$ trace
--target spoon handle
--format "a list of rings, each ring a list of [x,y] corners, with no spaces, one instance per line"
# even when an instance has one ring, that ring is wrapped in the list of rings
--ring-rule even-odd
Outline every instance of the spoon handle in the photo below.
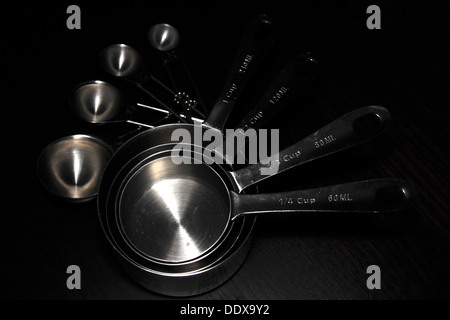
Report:
[[[279,193],[246,195],[232,192],[233,220],[240,216],[253,214],[285,212],[366,212],[370,213],[389,212],[402,210],[412,205],[417,198],[417,192],[415,188],[411,183],[398,179],[383,178],[360,181],[324,187],[306,190],[302,190]]]
[[[187,84],[186,77],[182,69],[182,65],[180,65],[180,62],[176,56],[176,52],[173,50],[172,52],[165,52],[168,57],[163,59],[163,65],[165,70],[176,93],[175,97],[177,105],[180,105],[189,123],[192,123],[191,115],[192,105],[193,103],[189,104],[187,99],[179,98],[182,94],[187,95],[186,91],[190,93],[190,86]],[[168,58],[171,53],[173,54],[173,59]]]
[[[290,62],[281,70],[264,95],[255,106],[239,124],[236,128],[240,128],[245,131],[249,129],[259,129],[265,125],[274,115],[282,110],[282,108],[293,102],[296,98],[309,92],[312,86],[317,80],[320,73],[320,69],[317,61],[309,52],[300,55]]]
[[[167,104],[162,101],[151,92],[147,89],[146,89],[142,83],[140,83],[136,82],[135,85],[148,96],[161,106],[165,108],[167,110],[180,121],[184,123],[190,122],[185,118],[182,118],[176,110]]]
[[[369,106],[360,108],[348,113],[296,143],[274,155],[261,161],[260,163],[248,166],[239,170],[230,173],[240,190],[263,180],[271,176],[292,168],[299,165],[313,160],[345,149],[367,141],[382,133],[389,126],[391,117],[388,110],[380,106]]]
[[[249,28],[244,35],[236,56],[228,78],[212,110],[207,119],[205,124],[222,132],[227,119],[238,98],[241,94],[245,86],[271,47],[274,41],[274,27],[268,17],[264,15],[259,15],[251,24]]]
[[[199,97],[198,89],[192,79],[188,71],[182,58],[178,54],[179,49],[175,50],[168,52],[164,52],[163,61],[163,65],[169,78],[176,92],[175,96],[178,102],[184,109],[185,113],[190,115],[191,111],[204,118],[206,113],[199,110],[199,106],[203,110],[205,110],[204,105]]]
[[[248,114],[239,124],[236,128],[242,130],[235,130],[229,138],[234,139],[234,136],[239,136],[239,141],[244,141],[234,152],[242,159],[246,158],[245,150],[246,146],[245,141],[245,136],[250,140],[257,137],[257,130],[259,129],[276,114],[302,94],[306,94],[310,89],[319,76],[320,70],[317,60],[308,52],[297,57],[286,65],[279,73],[262,98]],[[235,160],[235,155],[227,154],[229,161]]]
[[[152,110],[161,113],[166,114],[168,118],[171,115],[170,112],[164,109],[159,108],[147,105],[148,104],[137,103],[137,107],[141,107],[142,108]],[[192,120],[197,123],[203,123],[204,119],[200,118],[192,117]],[[181,118],[186,118],[186,115],[182,113],[179,114]]]

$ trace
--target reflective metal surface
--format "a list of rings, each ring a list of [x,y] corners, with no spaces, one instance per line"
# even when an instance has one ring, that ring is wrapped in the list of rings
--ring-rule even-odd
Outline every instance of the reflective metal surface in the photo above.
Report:
[[[100,219],[110,239],[115,243],[115,247],[119,248],[136,262],[146,266],[156,271],[175,273],[197,272],[212,265],[234,248],[238,238],[242,236],[242,231],[247,224],[252,224],[253,217],[244,217],[233,223],[233,228],[227,231],[219,242],[215,244],[214,249],[208,251],[204,254],[188,261],[174,262],[157,260],[141,251],[132,243],[124,230],[120,215],[120,201],[122,197],[123,190],[127,188],[127,183],[137,170],[138,171],[148,163],[154,162],[158,159],[170,157],[172,146],[164,145],[155,147],[134,157],[124,165],[121,165],[121,170],[111,179],[110,175],[112,163],[114,168],[117,163],[118,158],[113,157],[105,170],[99,192],[98,201]],[[142,234],[138,234],[134,236],[144,238],[147,236]],[[115,201],[109,201],[113,199],[118,199]],[[135,191],[139,194],[139,189]],[[105,184],[107,187],[105,193]]]
[[[159,293],[180,296],[198,294],[214,288],[228,279],[241,265],[248,251],[255,217],[244,217],[238,221],[230,223],[228,188],[234,188],[229,175],[225,175],[226,187],[221,180],[219,188],[219,175],[205,174],[210,168],[205,165],[198,177],[206,177],[206,182],[211,183],[211,189],[195,184],[188,189],[198,189],[207,193],[214,192],[214,198],[210,196],[196,195],[203,198],[202,202],[210,202],[204,208],[211,208],[214,201],[215,210],[225,205],[217,205],[217,201],[228,204],[226,217],[217,229],[214,241],[208,240],[212,244],[213,250],[207,250],[208,244],[203,246],[202,237],[196,242],[197,252],[195,259],[177,264],[168,264],[145,258],[129,248],[124,239],[134,235],[145,238],[140,229],[135,233],[136,227],[131,220],[128,228],[122,215],[140,200],[138,194],[145,190],[146,165],[139,167],[129,179],[123,168],[134,162],[134,158],[151,149],[171,142],[170,137],[173,130],[181,127],[186,128],[192,133],[194,125],[169,125],[156,128],[151,134],[142,134],[123,146],[110,161],[103,177],[98,199],[99,217],[106,235],[124,265],[130,276],[146,287]],[[259,16],[251,25],[243,40],[229,77],[215,106],[215,112],[209,117],[208,126],[202,126],[202,130],[211,127],[222,129],[232,108],[246,83],[269,49],[273,38],[270,33],[260,32],[262,27],[265,31],[270,24],[265,16]],[[161,192],[161,196],[166,196],[166,201],[156,200],[148,204],[146,200],[142,211],[157,202],[156,211],[175,212],[178,218],[184,216],[183,205],[190,204],[190,200],[169,211],[168,207],[173,204],[169,192]],[[168,179],[169,183],[154,181],[158,189],[172,188],[181,190],[180,184],[191,183],[192,176],[180,182],[178,174],[176,184]],[[178,234],[184,234],[185,226],[181,219],[171,218],[164,218],[163,221],[170,222],[175,230],[181,230]],[[179,237],[175,244],[187,245],[186,237]],[[182,260],[195,255],[191,253],[185,255],[185,250],[174,250],[181,252]],[[123,200],[129,188],[131,200],[126,204]],[[225,229],[231,225],[222,241],[216,243]],[[200,205],[194,205],[194,211],[217,212],[210,210],[199,210]],[[190,198],[192,194],[184,189],[183,197]],[[189,228],[192,234],[197,230],[193,226]],[[153,240],[152,233],[146,242]],[[247,72],[241,72],[244,64]],[[126,187],[118,187],[124,181]],[[216,189],[227,190],[226,194]],[[206,254],[198,256],[199,253],[208,251]],[[124,235],[119,229],[127,230]],[[151,249],[153,245],[141,248]],[[173,224],[173,220],[181,222]],[[146,187],[154,188],[153,184]],[[133,194],[132,190],[136,191],[137,195]],[[165,242],[171,242],[168,237]],[[170,212],[167,217],[173,216]],[[208,237],[213,237],[212,232]],[[208,225],[208,229],[213,227]]]
[[[277,194],[240,197],[237,193],[233,192],[231,197],[225,184],[218,173],[206,164],[195,164],[192,154],[186,155],[185,147],[183,153],[186,157],[178,159],[179,164],[175,164],[175,159],[169,156],[138,165],[139,168],[126,183],[119,201],[119,215],[124,232],[130,243],[142,252],[153,259],[176,263],[198,258],[215,245],[226,231],[231,220],[239,216],[261,212],[298,211],[306,210],[313,211],[354,211],[363,207],[354,207],[355,202],[343,207],[327,201],[326,196],[322,203],[316,199],[312,207],[302,201],[299,205],[293,204],[284,207],[277,200],[287,198],[304,199],[306,194],[313,198],[311,192],[303,191],[291,192],[287,194]],[[233,188],[239,192],[249,186],[278,173],[315,159],[344,149],[372,138],[385,130],[389,123],[390,115],[385,108],[373,106],[358,109],[345,115],[311,135],[280,152],[277,159],[278,169],[270,175],[263,175],[260,170],[267,165],[261,163],[250,165],[240,170],[226,172],[226,179],[233,183]],[[364,202],[366,211],[374,211],[378,202],[373,198],[374,191],[370,190],[367,194],[360,195],[360,201]],[[360,129],[355,130],[355,124],[371,115],[376,120],[364,122]],[[346,192],[355,195],[361,185],[349,187],[342,187]],[[328,189],[314,190],[314,199],[326,193]],[[328,143],[322,142],[323,137],[328,137]],[[332,186],[333,190],[341,187]]]
[[[104,232],[124,268],[131,277],[146,288],[155,292],[172,296],[188,296],[202,293],[218,286],[231,277],[239,268],[243,262],[250,248],[252,231],[255,223],[255,217],[244,217],[233,222],[232,227],[212,249],[196,259],[177,263],[169,263],[152,259],[136,248],[127,238],[121,225],[119,216],[119,201],[123,193],[124,185],[135,172],[144,164],[160,158],[170,156],[171,151],[175,144],[171,140],[171,134],[175,128],[184,128],[188,130],[193,130],[193,126],[184,124],[157,126],[158,133],[146,131],[134,137],[125,143],[114,155],[105,169],[98,195],[99,218]],[[230,189],[232,187],[232,183],[225,181]],[[228,179],[225,174],[223,179]]]
[[[389,111],[385,108],[381,106],[366,106],[354,110],[343,115],[337,119],[306,137],[281,151],[277,155],[277,159],[270,159],[270,165],[274,170],[276,174],[313,160],[335,153],[368,141],[383,133],[391,123],[391,116]],[[230,173],[237,186],[239,192],[248,186],[260,182],[274,174],[260,174],[263,169],[267,171],[268,163],[263,161],[257,164],[251,165]]]
[[[153,260],[132,246],[124,233],[118,217],[118,201],[123,193],[123,181],[128,181],[128,177],[136,171],[132,168],[139,167],[141,163],[169,156],[174,144],[170,144],[170,133],[173,129],[173,124],[156,128],[160,132],[156,136],[147,131],[133,138],[122,146],[120,150],[112,158],[105,170],[98,196],[99,217],[102,227],[118,258],[130,277],[149,290],[171,296],[189,296],[199,294],[217,287],[231,277],[241,266],[250,248],[255,217],[244,217],[232,223],[233,227],[214,248],[196,259],[176,264]],[[192,129],[192,126],[178,124],[174,126]]]
[[[143,286],[151,291],[170,296],[179,297],[183,297],[197,295],[206,292],[219,286],[232,277],[242,265],[250,249],[252,241],[252,232],[254,225],[253,223],[248,223],[236,239],[236,243],[229,251],[218,256],[214,264],[209,265],[205,268],[200,268],[192,272],[181,273],[161,272],[157,272],[137,263],[119,251],[120,261],[130,277]]]
[[[130,76],[138,72],[141,67],[143,63],[142,59],[139,53],[133,48],[124,44],[115,44],[109,46],[102,50],[100,54],[100,61],[103,69],[109,73],[114,76],[121,77],[125,77]]]
[[[37,168],[39,177],[43,185],[53,194],[63,198],[81,201],[91,199],[97,194],[99,186],[101,174],[112,154],[112,150],[100,140],[86,135],[72,135],[55,141],[48,145],[42,152],[39,158]]]
[[[369,213],[392,212],[406,209],[412,205],[417,199],[417,192],[415,188],[412,184],[400,179],[383,178],[359,181],[305,190],[292,191],[280,193],[249,195],[241,195],[231,191],[232,203],[232,220],[245,216],[266,213],[274,213],[276,214],[290,212],[324,212],[347,213],[352,212]]]
[[[194,132],[194,125],[179,125],[161,126],[134,137],[119,150],[108,165],[99,194],[99,216],[105,233],[131,276],[146,287],[156,292],[178,296],[201,293],[223,283],[238,267],[230,265],[229,261],[236,261],[240,266],[248,249],[250,236],[255,219],[252,213],[279,211],[279,206],[284,204],[278,198],[286,194],[276,194],[241,198],[239,192],[263,179],[260,172],[261,165],[250,166],[247,170],[231,171],[222,175],[206,164],[176,165],[169,156],[134,161],[150,149],[173,143],[171,137],[174,130],[185,127],[192,136]],[[348,116],[322,129],[282,152],[277,163],[281,172],[300,164],[365,141],[380,133],[388,122],[386,109],[371,107]],[[229,114],[250,76],[264,57],[273,38],[271,22],[264,17],[259,17],[246,34],[228,80],[212,111],[200,130],[215,128],[222,132]],[[367,113],[376,113],[375,121],[370,117],[371,128],[360,130],[361,117]],[[298,203],[295,210],[300,210],[303,203]],[[158,38],[159,43],[164,43],[163,38]],[[251,209],[257,205],[260,210]],[[239,215],[240,219],[231,220]]]
[[[129,243],[150,258],[171,263],[178,263],[199,258],[216,245],[229,228],[231,221],[245,216],[266,213],[295,212],[385,212],[401,210],[410,206],[416,199],[416,192],[413,186],[404,181],[396,179],[374,179],[312,189],[269,194],[243,195],[229,190],[219,174],[207,164],[175,164],[170,156],[165,156],[144,163],[126,182],[119,200],[119,219]],[[184,160],[193,161],[189,157]]]
[[[255,213],[303,211],[362,211],[367,212],[388,211],[402,209],[412,204],[415,199],[415,191],[412,186],[399,180],[382,179],[279,194],[243,195],[236,193],[240,188],[236,180],[236,173],[243,175],[244,171],[233,171],[222,175],[206,164],[174,165],[169,153],[175,145],[171,140],[171,133],[176,129],[183,128],[193,133],[194,128],[190,125],[179,124],[162,126],[139,134],[126,143],[113,158],[107,167],[99,197],[99,215],[105,232],[131,277],[152,291],[175,296],[183,296],[201,293],[217,286],[231,276],[239,268],[231,263],[242,264],[249,247],[249,241],[255,218]],[[368,138],[384,127],[376,126],[370,130],[354,129],[354,122],[349,120],[345,128],[355,130],[359,137],[355,140],[353,134],[345,135],[345,141],[354,143]],[[351,114],[353,120],[358,120],[370,110],[378,113],[384,109],[370,107]],[[255,178],[246,181],[258,182],[256,170],[250,170]],[[283,165],[283,170],[300,163]],[[315,144],[308,138],[304,141],[310,143]],[[344,140],[339,148],[347,145]],[[226,220],[233,217],[240,217],[235,220]],[[318,155],[313,152],[307,157]],[[329,152],[337,149],[331,148]]]
[[[170,157],[164,157],[148,163],[135,173],[127,183],[124,189],[119,202],[119,213],[122,226],[129,241],[141,251],[154,259],[176,263],[198,258],[215,245],[222,235],[230,218],[230,205],[227,187],[218,174],[207,165],[191,164],[184,164],[176,165]]]
[[[70,100],[70,106],[73,113],[83,120],[93,123],[102,123],[112,119],[118,115],[123,107],[124,103],[117,88],[110,84],[102,81],[89,81],[81,84],[73,90]]]
[[[158,24],[151,27],[148,32],[148,39],[151,45],[155,48],[161,51],[169,51],[174,49],[179,45],[180,38],[178,30],[174,27],[168,24]]]

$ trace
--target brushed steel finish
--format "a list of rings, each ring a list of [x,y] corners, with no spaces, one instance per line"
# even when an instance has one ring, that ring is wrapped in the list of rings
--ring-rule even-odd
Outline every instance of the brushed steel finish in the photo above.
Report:
[[[141,69],[143,62],[141,55],[133,48],[124,44],[115,44],[109,46],[102,50],[100,54],[101,63],[105,71],[109,73],[114,76],[121,77],[125,77],[130,76],[137,73]]]
[[[126,236],[137,249],[154,259],[173,263],[177,263],[197,258],[213,247],[221,237],[230,218],[230,199],[227,187],[218,174],[207,165],[189,164],[174,164],[171,157],[164,157],[147,163],[128,180],[123,190],[119,203],[120,220]]]
[[[189,272],[198,271],[209,266],[233,248],[237,239],[242,233],[244,226],[249,224],[253,217],[245,217],[232,222],[232,228],[230,227],[215,246],[203,255],[191,260],[176,263],[157,260],[147,255],[137,248],[125,234],[119,215],[119,207],[118,203],[124,190],[127,186],[127,182],[133,174],[148,163],[164,157],[170,157],[174,145],[160,145],[149,149],[136,155],[130,159],[123,157],[113,157],[105,170],[98,196],[99,211],[102,223],[102,225],[107,226],[108,232],[118,248],[119,247],[125,252],[133,257],[136,262],[145,261],[140,263],[147,265],[151,261],[152,269],[174,272]],[[212,165],[214,170],[223,174],[222,177],[227,184],[228,188],[234,187],[228,180],[225,169],[219,166]],[[111,163],[113,168],[120,168],[120,171],[113,175],[111,173]],[[105,202],[109,196],[110,199],[117,199],[119,200]],[[120,150],[126,150],[125,146]],[[107,184],[107,189],[103,188]],[[258,188],[253,188],[254,192]],[[104,197],[108,194],[107,198]]]
[[[162,133],[173,129],[172,124],[154,129],[162,132],[157,135],[146,133],[135,137],[123,145],[119,152],[115,154],[105,169],[98,197],[99,217],[103,230],[119,261],[130,277],[149,290],[171,296],[189,296],[199,294],[217,287],[231,277],[241,266],[250,248],[255,218],[254,216],[244,216],[238,221],[234,221],[232,231],[223,237],[223,242],[216,244],[213,249],[196,259],[176,264],[153,260],[130,248],[130,243],[125,238],[124,233],[120,230],[117,203],[124,187],[122,182],[128,181],[127,177],[134,174],[135,168],[148,159],[158,159],[162,156],[169,156],[174,144],[164,144],[170,142],[170,136]],[[193,128],[188,125],[179,124],[175,127]],[[142,148],[146,146],[144,153]]]
[[[243,217],[245,215],[253,215],[257,214],[297,212],[299,213],[308,212],[325,212],[346,213],[350,212],[369,213],[380,213],[393,212],[403,210],[412,206],[417,199],[417,191],[414,185],[401,179],[383,178],[358,181],[306,190],[300,190],[278,193],[250,195],[242,195],[231,191],[232,203],[232,220]]]
[[[180,36],[178,30],[174,27],[168,24],[163,23],[152,26],[149,30],[148,33],[148,39],[151,45],[155,48],[159,50],[164,52],[169,51],[175,49],[178,45],[180,40]]]
[[[187,153],[184,163],[178,164],[169,156],[137,165],[141,166],[126,183],[120,201],[120,219],[127,238],[137,249],[153,259],[174,263],[178,263],[200,257],[217,243],[228,228],[231,220],[250,213],[313,210],[322,211],[330,210],[353,211],[360,209],[349,205],[342,208],[334,206],[328,207],[329,203],[325,199],[322,205],[317,202],[312,208],[305,208],[304,204],[286,207],[280,206],[277,199],[292,198],[304,198],[308,192],[304,191],[247,197],[246,200],[252,199],[254,203],[243,203],[237,193],[231,191],[231,196],[225,183],[219,174],[206,164],[194,164],[193,154]],[[333,153],[363,142],[379,134],[385,130],[390,118],[388,110],[374,105],[358,109],[345,115],[306,138],[279,152],[279,173],[316,158]],[[225,176],[238,192],[268,177],[260,173],[263,164],[257,163],[236,171],[226,171]],[[373,191],[360,197],[366,205],[364,211],[371,211],[377,203],[373,198]],[[366,126],[370,124],[371,130],[355,129],[355,124],[372,115],[374,120],[363,122]],[[329,136],[334,137],[328,146],[319,146],[320,138]],[[346,192],[355,193],[354,189],[361,187],[358,183],[356,187],[342,187]],[[314,193],[322,193],[322,188]],[[259,209],[253,211],[252,206]],[[171,125],[166,128],[178,127]]]
[[[245,171],[230,171],[221,176],[206,164],[175,165],[169,155],[146,163],[146,158],[154,153],[151,148],[170,152],[174,145],[170,135],[175,129],[183,128],[194,134],[194,126],[185,124],[173,124],[159,127],[139,134],[126,143],[111,161],[108,171],[125,184],[117,196],[109,187],[116,180],[105,175],[105,193],[99,198],[100,215],[105,232],[119,255],[127,258],[123,262],[131,276],[151,290],[170,295],[190,295],[216,286],[222,281],[212,281],[210,286],[204,283],[210,276],[222,277],[220,264],[226,251],[235,257],[241,249],[235,243],[230,248],[219,243],[221,237],[238,239],[249,235],[246,231],[236,232],[240,219],[246,219],[245,227],[255,221],[255,213],[300,211],[304,209],[311,211],[336,211],[338,207],[324,197],[323,208],[304,208],[306,202],[298,199],[316,197],[319,204],[318,195],[325,189],[302,191],[282,194],[242,196],[228,189],[221,177],[237,192],[259,181],[262,177],[256,169],[260,165],[252,165],[251,176]],[[333,136],[339,139],[330,144],[331,148],[317,148],[316,142],[320,142],[322,129],[312,135],[317,139],[307,138],[280,153],[280,161],[287,155],[295,155],[287,158],[286,163],[280,166],[281,172],[305,162],[368,140],[384,130],[390,119],[386,109],[379,107],[368,107],[350,113],[338,122],[326,127],[325,136],[329,136],[331,128],[339,128],[343,136],[333,131]],[[392,198],[392,193],[398,201],[392,205],[408,206],[412,201],[414,192],[399,193],[403,188],[394,187],[393,192],[388,189],[387,195],[379,196],[378,192],[370,193],[371,198],[375,193],[376,200]],[[114,230],[117,223],[121,224],[129,243],[152,258],[140,263],[135,262],[142,257],[126,248],[120,238],[125,236]],[[207,215],[208,223],[203,220],[194,224],[186,224],[180,217],[187,217],[193,213]],[[339,186],[331,186],[339,196],[350,191]],[[211,215],[226,211],[228,219],[214,219]],[[125,165],[128,178],[116,177]],[[286,197],[296,200],[295,208],[286,208],[281,206],[295,204],[290,200],[284,201]],[[111,200],[117,201],[119,223],[113,215],[117,213]],[[306,153],[291,152],[293,150],[305,150],[303,146],[309,146]],[[187,242],[195,244],[195,250],[189,251]],[[217,263],[210,264],[205,261],[211,256]],[[341,211],[353,211],[346,204]],[[130,160],[130,155],[139,158],[136,162]],[[240,175],[245,175],[245,184],[239,179]],[[203,240],[206,234],[215,239]],[[370,203],[366,211],[373,211]],[[367,115],[371,115],[370,121],[366,121]],[[190,258],[196,261],[192,262],[184,260]],[[105,205],[112,209],[105,211]],[[227,269],[232,267],[226,262]],[[226,230],[232,230],[224,236]],[[350,197],[343,195],[344,200]],[[209,209],[214,205],[214,210]]]
[[[216,259],[215,263],[191,272],[172,272],[168,271],[162,272],[157,271],[148,267],[148,262],[145,266],[140,264],[115,247],[115,254],[119,257],[119,261],[130,277],[138,283],[149,290],[168,296],[181,297],[186,297],[201,294],[217,287],[232,277],[238,270],[244,262],[251,247],[254,223],[254,220],[249,220],[240,234],[236,236],[236,242],[226,255],[223,251]]]
[[[199,258],[218,244],[234,220],[245,216],[264,213],[303,212],[365,212],[369,213],[398,211],[411,206],[417,198],[414,186],[400,179],[374,179],[312,189],[269,194],[243,195],[228,190],[227,186],[218,173],[207,164],[175,164],[169,155],[145,163],[126,183],[119,201],[119,212],[120,222],[131,245],[152,259],[173,263],[179,263]]]
[[[70,106],[73,113],[80,118],[91,123],[101,123],[109,121],[115,118],[123,108],[124,102],[117,88],[110,84],[102,81],[88,81],[90,82],[85,82],[76,87],[73,91],[70,100]]]
[[[136,49],[124,44],[114,44],[103,49],[100,54],[100,65],[105,71],[113,76],[121,78],[126,81],[133,83],[144,93],[168,111],[175,117],[182,122],[187,123],[186,116],[185,118],[181,117],[177,111],[171,106],[171,103],[166,103],[157,97],[148,86],[149,84],[156,85],[166,93],[171,102],[175,94],[175,92],[155,77],[148,73],[142,57]]]
[[[366,106],[354,110],[345,114],[313,133],[279,152],[276,159],[272,161],[271,165],[276,164],[277,166],[276,174],[325,156],[350,148],[368,141],[376,137],[385,131],[391,123],[391,116],[389,110],[381,106]],[[268,166],[264,162],[260,162],[230,173],[237,186],[239,192],[243,190],[248,186],[258,183],[272,176],[260,174],[261,170]]]
[[[100,182],[101,175],[105,167],[113,152],[108,146],[101,141],[93,137],[86,135],[72,135],[57,140],[48,145],[41,153],[37,164],[38,175],[43,185],[53,194],[60,197],[68,199],[81,201],[91,199],[97,194]]]

